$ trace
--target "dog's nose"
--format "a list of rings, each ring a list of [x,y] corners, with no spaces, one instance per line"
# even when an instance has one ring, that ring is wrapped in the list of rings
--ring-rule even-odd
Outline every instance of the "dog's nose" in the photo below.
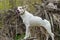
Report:
[[[18,11],[17,9],[17,13],[20,13],[19,9]]]

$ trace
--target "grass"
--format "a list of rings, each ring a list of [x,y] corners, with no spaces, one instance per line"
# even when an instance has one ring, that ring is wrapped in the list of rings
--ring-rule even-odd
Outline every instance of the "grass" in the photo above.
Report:
[[[15,38],[13,39],[18,40],[20,40],[24,38],[25,34],[19,35],[21,34],[16,34]]]

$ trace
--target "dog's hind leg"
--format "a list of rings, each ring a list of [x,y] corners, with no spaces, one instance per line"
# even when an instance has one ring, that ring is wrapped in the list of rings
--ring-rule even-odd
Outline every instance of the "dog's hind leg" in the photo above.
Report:
[[[54,40],[54,35],[51,31],[51,33],[49,33],[52,39],[53,40]]]
[[[46,34],[46,40],[50,39],[49,38],[49,34]]]

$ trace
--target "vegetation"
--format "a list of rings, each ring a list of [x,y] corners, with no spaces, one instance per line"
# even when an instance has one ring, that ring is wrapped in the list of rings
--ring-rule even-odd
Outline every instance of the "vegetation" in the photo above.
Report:
[[[45,18],[51,22],[51,25],[53,25],[54,27],[52,27],[52,30],[54,33],[55,34],[55,40],[60,40],[60,14],[59,14],[60,12],[57,12],[55,13],[55,11],[54,12],[50,12],[47,10],[47,13],[46,14],[44,13],[44,9],[43,9],[42,8],[40,9],[40,6],[42,2],[41,0],[0,0],[0,31],[2,31],[0,32],[1,39],[0,40],[5,40],[6,39],[6,40],[13,40],[14,39],[14,40],[21,40],[25,35],[24,34],[25,34],[25,25],[24,24],[22,24],[22,21],[20,17],[16,15],[15,13],[12,12],[7,12],[9,9],[13,9],[14,7],[16,7],[16,6],[22,6],[27,4],[28,5],[28,9],[27,9],[29,12],[33,13],[34,15],[41,16],[41,17]],[[36,34],[36,37],[38,37],[38,40],[45,40],[45,37],[41,31],[38,30],[42,30],[39,27],[34,27],[34,28],[33,27],[31,28],[31,32],[33,37]],[[38,5],[38,6],[35,6],[35,5]],[[39,9],[38,11],[37,9]],[[41,11],[40,13],[39,11]],[[39,7],[39,8],[36,8]],[[16,27],[17,27],[17,30]],[[16,32],[18,32],[16,33]],[[6,34],[4,35],[4,34]],[[4,37],[4,36],[6,36]],[[5,37],[7,37],[5,38]],[[45,7],[45,6],[44,6]],[[42,9],[42,10],[41,9]],[[32,28],[33,28],[33,29]],[[39,33],[40,32],[40,33]],[[2,35],[3,35],[3,36]],[[42,36],[43,35],[43,36]],[[3,37],[3,38],[2,38]],[[7,39],[6,38],[7,38]],[[44,38],[44,39],[43,39]],[[51,39],[51,38],[50,38]]]

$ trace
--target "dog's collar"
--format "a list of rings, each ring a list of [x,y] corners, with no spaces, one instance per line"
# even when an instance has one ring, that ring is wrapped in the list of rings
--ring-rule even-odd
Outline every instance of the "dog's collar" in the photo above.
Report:
[[[25,11],[21,14],[19,15],[23,15],[25,12]]]

